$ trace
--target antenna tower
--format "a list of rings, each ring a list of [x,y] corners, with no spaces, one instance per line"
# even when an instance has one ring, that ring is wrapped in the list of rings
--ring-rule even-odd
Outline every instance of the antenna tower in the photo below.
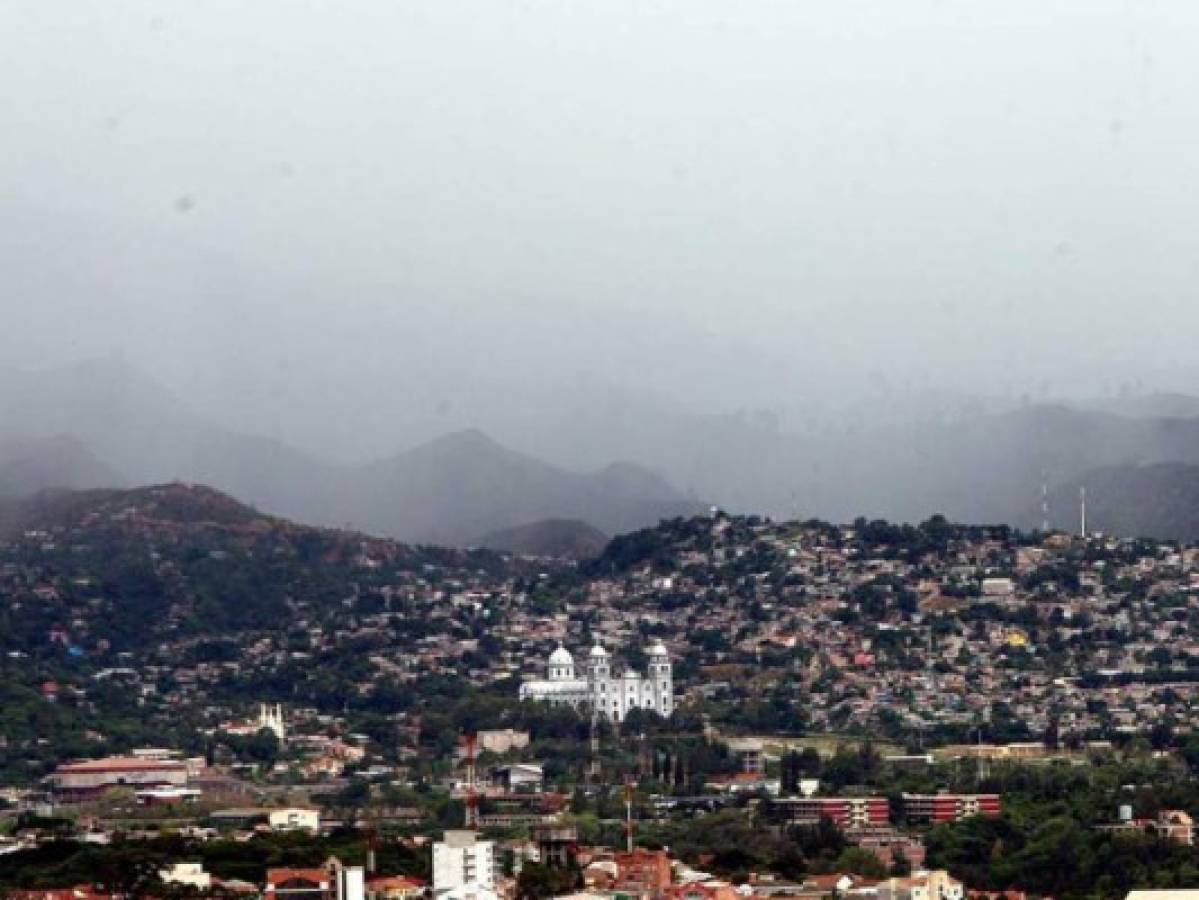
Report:
[[[1044,468],[1042,471],[1041,496],[1042,532],[1047,533],[1050,529],[1050,510],[1048,492],[1048,476],[1047,472]]]
[[[476,777],[476,753],[477,737],[475,733],[467,733],[463,737],[467,765],[466,778],[465,826],[469,829],[477,829],[479,824],[478,799]]]
[[[632,804],[633,794],[631,782],[626,781],[624,789],[624,799],[626,807],[626,846],[627,852],[631,854],[633,851],[634,835],[634,829],[632,813]]]
[[[645,733],[643,731],[639,736],[639,740],[638,759],[637,763],[638,769],[638,775],[643,778],[649,777],[652,771],[650,752]]]
[[[593,707],[590,723],[590,760],[588,770],[588,778],[594,783],[599,781],[600,771],[598,715],[597,711]]]

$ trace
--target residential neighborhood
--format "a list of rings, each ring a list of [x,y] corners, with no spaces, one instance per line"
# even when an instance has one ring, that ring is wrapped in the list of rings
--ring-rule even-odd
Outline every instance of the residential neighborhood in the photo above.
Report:
[[[1049,803],[1057,784],[1135,777],[1143,787],[1131,793],[1093,787],[1078,841],[1160,841],[1161,853],[1194,852],[1189,770],[1199,763],[1192,695],[1199,682],[1199,648],[1188,635],[1199,614],[1199,549],[1166,543],[924,522],[920,524],[787,522],[723,515],[677,520],[615,539],[599,557],[584,562],[425,548],[272,520],[200,486],[168,485],[98,496],[0,544],[7,688],[0,759],[5,799],[0,878],[51,877],[27,854],[71,847],[123,854],[133,841],[160,848],[162,870],[200,890],[245,891],[370,891],[380,879],[415,878],[437,897],[435,838],[492,848],[493,882],[454,886],[453,898],[625,892],[636,879],[604,852],[665,853],[647,897],[827,896],[827,875],[844,894],[920,896],[929,877],[937,891],[1038,890],[1037,878],[971,875],[958,832],[1000,828],[988,841],[1017,842],[1012,816],[1036,831],[1028,803]],[[290,864],[289,887],[271,886],[271,857]],[[311,874],[327,857],[343,860],[349,876]],[[237,844],[263,847],[253,864],[232,862]],[[555,846],[536,842],[539,828],[572,834]]]

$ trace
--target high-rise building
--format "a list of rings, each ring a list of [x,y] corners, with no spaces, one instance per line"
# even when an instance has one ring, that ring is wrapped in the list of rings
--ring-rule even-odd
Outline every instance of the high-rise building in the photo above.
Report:
[[[494,846],[492,842],[479,840],[477,832],[459,830],[445,832],[443,840],[433,844],[433,893],[436,900],[496,900]]]

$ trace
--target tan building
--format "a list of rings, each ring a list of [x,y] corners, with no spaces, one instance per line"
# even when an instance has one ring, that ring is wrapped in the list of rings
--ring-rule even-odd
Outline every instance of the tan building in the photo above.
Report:
[[[528,731],[519,731],[509,728],[497,730],[486,730],[477,732],[477,744],[480,751],[486,751],[501,755],[513,750],[524,749],[529,745],[530,737]]]
[[[878,884],[878,900],[964,900],[965,892],[963,884],[951,876],[944,870],[916,871],[912,876],[904,878],[891,878]]]
[[[1194,843],[1194,825],[1192,817],[1186,812],[1179,810],[1161,810],[1154,824],[1153,829],[1160,837],[1191,847]]]
[[[102,759],[62,764],[48,779],[59,800],[65,802],[77,802],[92,799],[111,789],[124,786],[141,788],[164,787],[185,787],[188,781],[188,765],[182,761],[168,760],[140,759],[129,757],[111,757]]]

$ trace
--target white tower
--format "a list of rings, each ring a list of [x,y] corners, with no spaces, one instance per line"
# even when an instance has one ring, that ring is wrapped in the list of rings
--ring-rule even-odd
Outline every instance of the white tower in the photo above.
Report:
[[[606,650],[598,641],[591,649],[586,664],[586,676],[592,709],[607,712],[611,669],[610,659]]]
[[[1047,471],[1043,469],[1042,472],[1041,495],[1041,502],[1042,524],[1041,529],[1043,533],[1048,533],[1050,529],[1050,509],[1048,491],[1048,476]]]
[[[559,645],[555,651],[550,655],[548,663],[548,681],[571,681],[575,679],[575,669],[573,657],[564,646]]]
[[[590,650],[587,665],[587,679],[591,684],[593,692],[600,682],[607,681],[610,677],[611,672],[609,655],[605,648],[597,642]]]
[[[672,666],[668,652],[660,640],[650,647],[648,653],[648,691],[653,700],[653,708],[663,716],[668,717],[673,711],[673,699]]]
[[[260,704],[258,723],[260,729],[270,730],[276,737],[282,743],[286,738],[286,731],[281,703],[272,707],[266,704]]]

